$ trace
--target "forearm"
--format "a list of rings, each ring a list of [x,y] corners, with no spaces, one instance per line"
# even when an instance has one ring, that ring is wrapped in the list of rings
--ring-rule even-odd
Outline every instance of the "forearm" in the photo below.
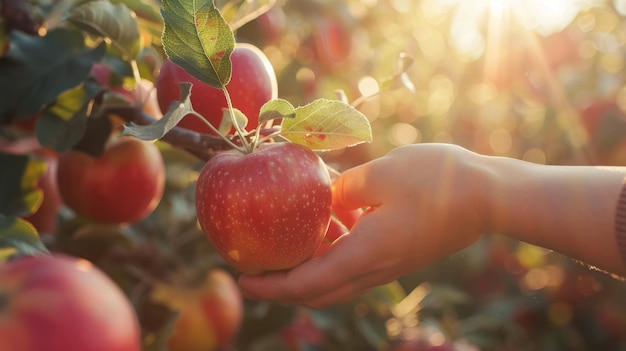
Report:
[[[621,275],[626,274],[626,266],[620,254],[615,234],[615,218],[616,208],[626,173],[626,168],[600,168],[589,166],[548,166],[531,164],[517,160],[498,158],[486,158],[486,162],[491,163],[490,174],[492,187],[488,188],[487,201],[489,208],[489,231],[550,249],[610,272]]]

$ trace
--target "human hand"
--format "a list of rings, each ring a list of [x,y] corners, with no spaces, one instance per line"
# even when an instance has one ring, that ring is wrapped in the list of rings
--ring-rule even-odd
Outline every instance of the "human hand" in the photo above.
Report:
[[[274,272],[256,276],[241,276],[239,282],[244,294],[250,298],[279,301],[314,308],[319,308],[351,300],[365,293],[372,288],[392,281],[403,275],[421,268],[443,257],[468,246],[479,238],[486,226],[486,211],[482,196],[487,186],[485,172],[481,165],[481,156],[456,146],[444,144],[422,144],[399,147],[385,156],[344,172],[335,182],[333,188],[333,208],[338,212],[362,208],[366,209],[348,233],[338,238],[325,253],[288,271]]]

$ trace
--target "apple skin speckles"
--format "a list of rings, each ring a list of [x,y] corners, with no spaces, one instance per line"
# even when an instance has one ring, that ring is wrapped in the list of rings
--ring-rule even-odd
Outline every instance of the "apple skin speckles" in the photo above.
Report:
[[[196,189],[196,206],[199,223],[217,252],[234,267],[245,274],[257,274],[268,271],[289,269],[313,257],[323,238],[330,222],[331,210],[331,181],[325,164],[313,151],[301,145],[286,143],[263,144],[252,153],[246,155],[234,149],[220,153],[207,162],[200,173]]]

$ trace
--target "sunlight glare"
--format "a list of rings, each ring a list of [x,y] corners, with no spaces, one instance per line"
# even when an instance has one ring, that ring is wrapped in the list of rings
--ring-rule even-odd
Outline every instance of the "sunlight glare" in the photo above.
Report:
[[[521,29],[535,32],[541,35],[546,36],[561,31],[571,23],[580,12],[590,8],[594,4],[594,0],[551,1],[539,0],[479,0],[473,1],[445,0],[424,1],[429,4],[427,8],[448,12],[453,11],[453,16],[451,22],[450,41],[452,45],[462,53],[476,59],[485,53],[485,48],[491,38],[500,36],[504,33]],[[484,29],[488,33],[483,33]]]

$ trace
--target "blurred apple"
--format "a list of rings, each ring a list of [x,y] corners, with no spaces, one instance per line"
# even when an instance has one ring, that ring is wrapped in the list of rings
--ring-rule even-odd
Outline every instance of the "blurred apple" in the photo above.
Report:
[[[19,258],[0,264],[0,350],[7,351],[140,351],[140,328],[133,308],[126,296],[108,277],[88,261],[67,256],[39,255]]]
[[[121,79],[114,75],[109,67],[101,63],[92,66],[92,76],[106,89],[111,93],[117,94],[126,99],[128,103],[137,105],[141,104],[142,110],[147,114],[158,119],[162,117],[162,113],[157,100],[156,91],[152,82],[142,78],[135,86],[128,87],[120,82],[114,83],[115,79]]]
[[[243,300],[238,286],[230,274],[223,270],[217,268],[211,270],[203,281],[198,286],[174,285],[159,284],[155,286],[151,296],[154,301],[162,304],[177,312],[178,316],[174,326],[174,331],[168,341],[169,351],[211,351],[230,344],[238,331],[243,317]]]
[[[603,165],[626,165],[626,113],[618,104],[614,99],[597,99],[584,106],[580,111],[581,122],[586,130],[589,138],[587,146],[593,163]]]

